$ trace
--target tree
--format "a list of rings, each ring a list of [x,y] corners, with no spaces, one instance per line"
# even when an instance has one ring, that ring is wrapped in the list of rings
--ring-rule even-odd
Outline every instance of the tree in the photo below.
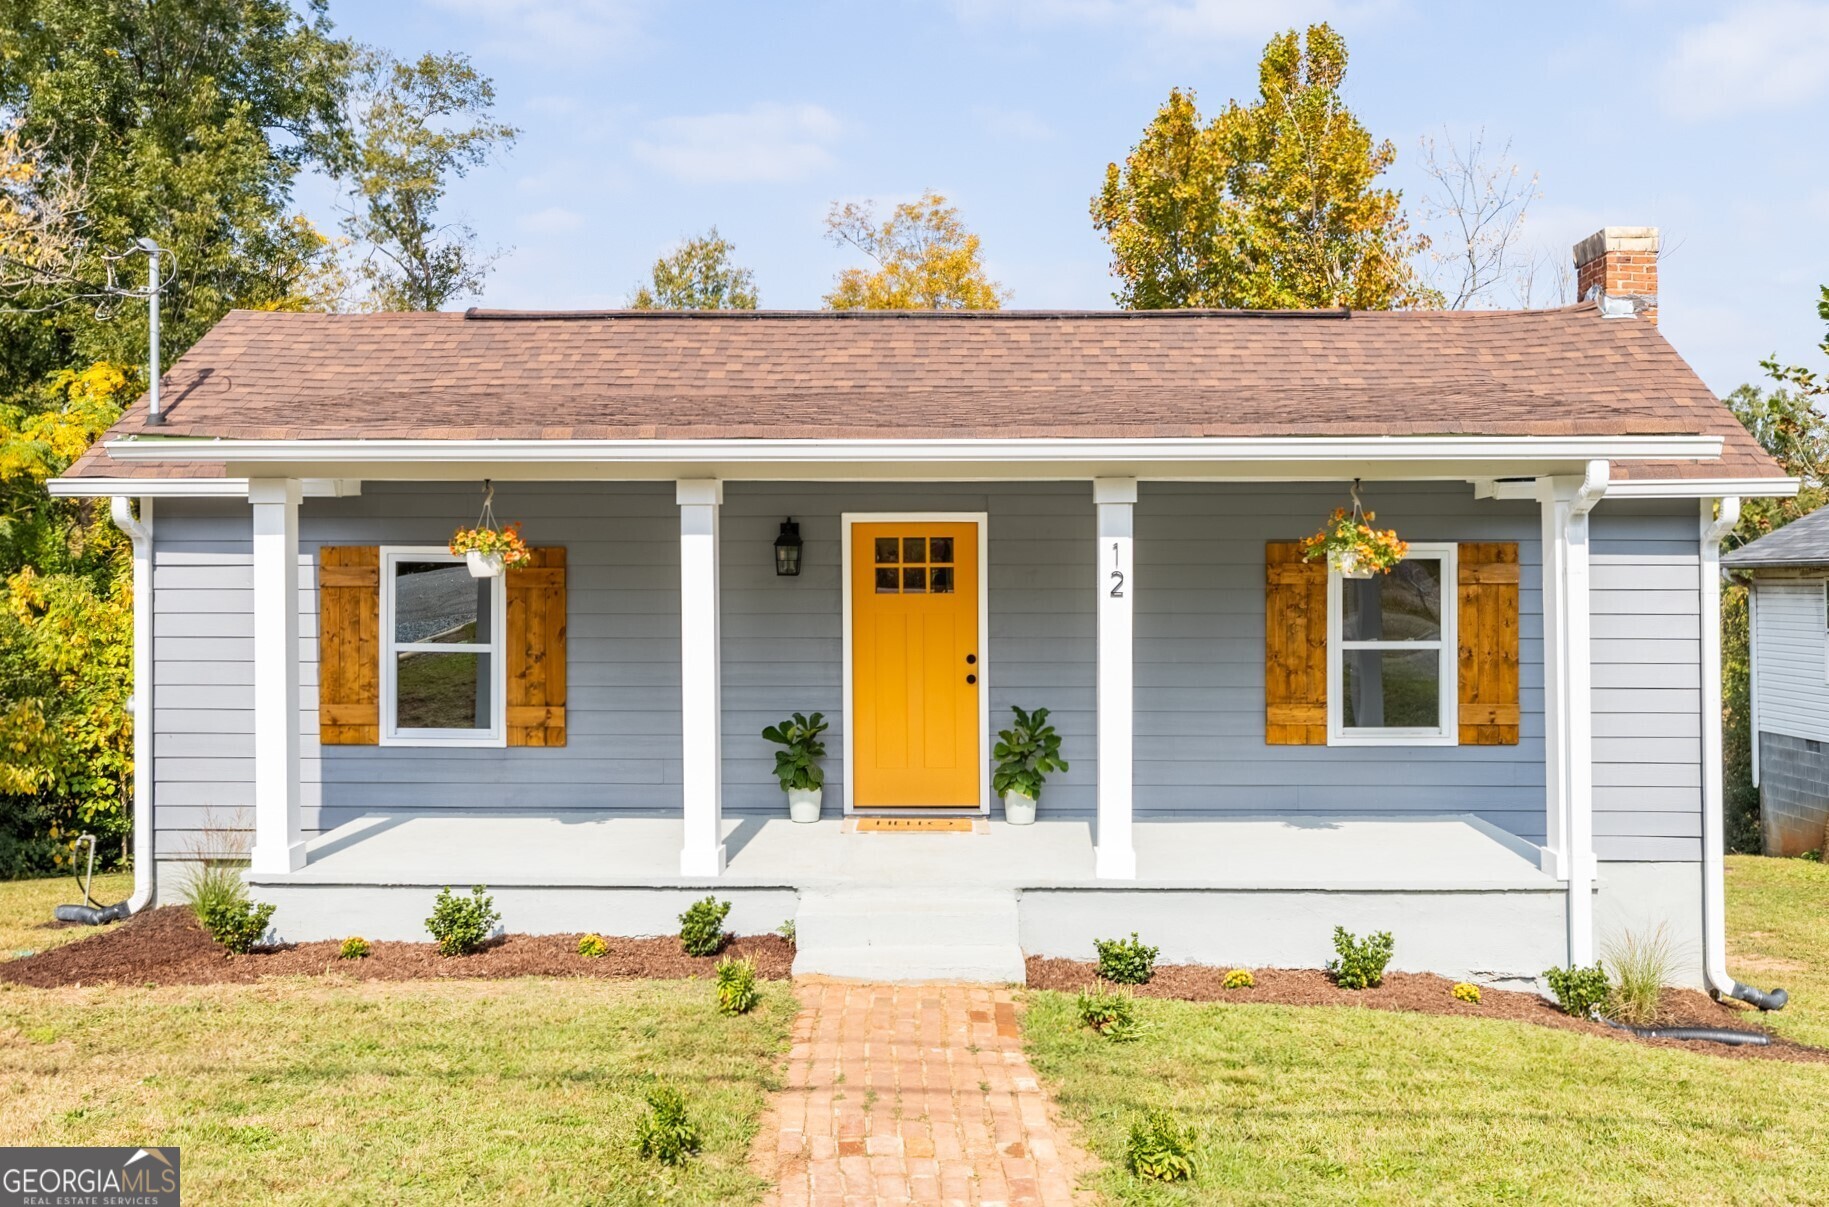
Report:
[[[1392,142],[1376,142],[1340,96],[1348,59],[1344,41],[1327,24],[1281,34],[1267,45],[1259,68],[1259,96],[1247,106],[1232,100],[1219,116],[1203,125],[1193,92],[1174,89],[1122,166],[1109,163],[1103,187],[1090,206],[1093,220],[1110,245],[1120,289],[1112,296],[1122,306],[1135,309],[1194,307],[1294,308],[1344,305],[1367,310],[1438,304],[1440,298],[1417,280],[1411,261],[1429,242],[1410,232],[1398,192],[1375,184],[1396,158]]]
[[[1431,264],[1430,283],[1451,310],[1491,304],[1500,287],[1508,283],[1517,302],[1528,307],[1538,267],[1520,243],[1530,205],[1541,197],[1538,174],[1526,175],[1511,157],[1509,142],[1489,154],[1483,129],[1470,134],[1463,145],[1446,136],[1445,146],[1429,136],[1422,139],[1423,171],[1432,183],[1419,208],[1421,219],[1438,224],[1442,232],[1432,238],[1428,257]]]
[[[632,309],[707,310],[755,310],[759,301],[752,271],[731,263],[734,246],[721,237],[715,225],[705,235],[685,240],[679,247],[655,260],[649,283],[638,286],[629,304]]]
[[[493,85],[462,54],[426,55],[408,65],[370,48],[360,58],[349,114],[352,146],[347,156],[352,208],[343,223],[344,232],[366,250],[358,270],[380,310],[435,310],[457,298],[477,293],[499,253],[480,250],[475,231],[460,221],[443,222],[437,211],[451,182],[510,148],[519,133],[513,126],[489,120],[495,102]]]
[[[0,132],[0,304],[22,299],[29,303],[46,292],[69,287],[76,280],[85,247],[84,231],[87,196],[79,173],[49,162],[44,144],[29,142],[17,117]]]
[[[939,194],[928,190],[918,201],[898,204],[887,219],[878,224],[873,202],[832,204],[826,219],[827,237],[836,245],[853,247],[875,261],[876,269],[852,268],[843,271],[824,300],[828,309],[905,310],[996,310],[1011,295],[996,282],[989,279],[981,260],[980,237],[966,229],[956,208]]]

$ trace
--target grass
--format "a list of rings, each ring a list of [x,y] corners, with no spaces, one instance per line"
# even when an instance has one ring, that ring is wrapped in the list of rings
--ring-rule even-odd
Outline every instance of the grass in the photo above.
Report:
[[[23,953],[50,949],[94,933],[91,928],[78,926],[66,927],[52,925],[53,910],[59,904],[81,904],[82,892],[80,883],[67,875],[48,878],[0,882],[0,960],[12,959]],[[127,873],[96,874],[91,892],[96,901],[106,906],[132,895],[133,874]]]
[[[786,988],[769,985],[757,1010],[736,1019],[718,1015],[705,982],[525,981],[370,984],[276,980],[253,986],[39,990],[0,987],[0,1145],[174,1144],[183,1148],[187,1201],[311,1203],[557,1202],[718,1204],[755,1202],[765,1187],[745,1163],[795,1006]],[[679,1088],[703,1140],[703,1155],[676,1170],[637,1157],[635,1135],[646,1092],[659,1081]]]
[[[1031,1058],[1104,1166],[1093,1184],[1111,1203],[1807,1202],[1829,1201],[1829,1120],[1819,1108],[1829,1089],[1829,1068],[1650,1049],[1521,1023],[1387,1013],[1351,1007],[1303,1008],[1138,1000],[1141,1038],[1117,1047],[1080,1024],[1072,995],[1037,991],[1025,1019]],[[1151,1107],[1164,1107],[1194,1132],[1195,1179],[1179,1186],[1144,1185],[1123,1169],[1130,1126]]]
[[[1829,920],[1829,866],[1801,859],[1731,856],[1726,861],[1730,973],[1743,982],[1763,988],[1784,987],[1791,996],[1786,1009],[1765,1016],[1772,1027],[1801,1042],[1829,1048],[1829,937],[1825,937],[1825,920]]]

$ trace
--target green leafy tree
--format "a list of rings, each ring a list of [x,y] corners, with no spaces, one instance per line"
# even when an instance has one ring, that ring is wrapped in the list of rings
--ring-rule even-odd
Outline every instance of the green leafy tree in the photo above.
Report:
[[[835,310],[996,310],[1011,295],[988,276],[982,263],[980,238],[965,227],[957,209],[942,195],[929,191],[917,201],[897,205],[886,220],[877,221],[873,202],[832,204],[826,220],[827,236],[835,245],[852,247],[868,256],[877,267],[845,269],[837,278],[834,290],[823,297],[827,308]]]
[[[475,231],[460,221],[445,221],[438,211],[450,184],[509,149],[519,133],[513,126],[493,121],[494,85],[461,54],[427,55],[410,64],[370,48],[361,54],[349,114],[351,146],[347,158],[353,208],[343,224],[345,233],[365,252],[358,273],[370,289],[377,309],[435,311],[454,299],[478,293],[498,253],[481,250]]]
[[[1398,191],[1378,185],[1397,154],[1391,141],[1375,141],[1341,96],[1348,58],[1344,41],[1329,25],[1320,24],[1272,38],[1259,65],[1259,96],[1246,105],[1232,100],[1216,118],[1203,123],[1193,92],[1174,89],[1122,166],[1109,163],[1102,188],[1091,202],[1092,219],[1111,247],[1119,305],[1134,309],[1197,307],[1292,308],[1343,306],[1370,310],[1441,304],[1439,295],[1421,285],[1411,264],[1428,240],[1411,233]]]
[[[755,310],[760,302],[752,271],[732,263],[733,246],[713,226],[705,235],[687,239],[679,247],[654,261],[649,282],[638,286],[629,304],[632,309],[705,310]]]

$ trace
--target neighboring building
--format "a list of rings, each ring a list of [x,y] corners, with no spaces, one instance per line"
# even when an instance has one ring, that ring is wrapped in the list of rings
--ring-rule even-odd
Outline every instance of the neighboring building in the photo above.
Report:
[[[1753,784],[1759,789],[1764,850],[1771,855],[1794,855],[1824,848],[1829,834],[1829,615],[1829,510],[1818,510],[1721,557],[1723,566],[1749,585],[1750,721]]]
[[[1528,982],[1550,965],[1590,962],[1608,935],[1666,924],[1682,946],[1685,980],[1732,991],[1722,951],[1718,540],[1743,495],[1791,495],[1788,481],[1660,334],[1651,316],[1656,232],[1615,227],[1584,243],[1581,304],[1534,312],[230,314],[172,369],[157,424],[142,401],[54,487],[62,495],[109,496],[136,539],[141,874],[164,876],[227,823],[252,839],[250,881],[284,937],[415,938],[439,885],[489,884],[514,931],[658,933],[708,890],[734,902],[731,927],[754,933],[797,919],[802,969],[864,975],[1020,977],[1022,954],[1088,956],[1093,938],[1139,931],[1171,960],[1314,967],[1330,956],[1332,927],[1396,932],[1396,967]],[[1015,706],[1050,708],[1072,769],[1047,784],[1035,826],[1010,826],[989,788],[990,748]],[[1347,582],[1297,551],[1358,480],[1377,518],[1413,543],[1391,578]],[[831,718],[825,821],[790,824],[762,727],[796,710]],[[533,566],[473,584],[443,545],[477,514],[484,480],[539,554]],[[967,818],[968,833],[863,832],[911,814]],[[775,547],[791,521],[801,535],[797,575],[783,575]]]

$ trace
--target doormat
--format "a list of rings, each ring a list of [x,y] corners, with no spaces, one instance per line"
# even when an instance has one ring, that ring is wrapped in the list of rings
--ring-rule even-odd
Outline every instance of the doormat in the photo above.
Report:
[[[975,827],[973,817],[920,817],[910,818],[888,817],[864,817],[857,819],[856,828],[857,832],[907,832],[911,831],[972,833]]]

